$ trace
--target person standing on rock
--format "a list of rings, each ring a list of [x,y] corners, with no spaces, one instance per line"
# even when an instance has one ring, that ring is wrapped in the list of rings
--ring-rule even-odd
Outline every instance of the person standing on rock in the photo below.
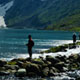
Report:
[[[75,47],[76,41],[76,33],[73,33],[73,44]]]
[[[79,41],[80,39],[80,31],[79,33],[78,37],[79,35]]]
[[[28,48],[29,57],[32,58],[32,48],[34,45],[34,40],[33,42],[32,38],[30,34],[28,37],[29,38],[28,43],[29,44],[26,44]]]

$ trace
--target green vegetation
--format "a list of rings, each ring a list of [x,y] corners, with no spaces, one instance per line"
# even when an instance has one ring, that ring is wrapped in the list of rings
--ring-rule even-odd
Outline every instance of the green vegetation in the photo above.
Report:
[[[48,0],[44,1],[38,0],[34,1],[30,0],[18,0],[14,2],[14,4],[11,9],[7,11],[6,18],[5,16],[6,24],[9,26],[7,27],[18,28],[25,28],[23,27],[32,28],[38,29],[57,30],[69,30],[74,31],[72,30],[79,31],[80,31],[80,1],[78,0],[56,0],[58,1],[54,0],[55,1],[51,0]]]
[[[76,31],[80,31],[80,14],[75,14],[77,15],[74,15],[64,18],[60,21],[48,27],[49,29],[52,28],[50,29],[63,30],[67,30]],[[53,27],[55,26],[56,28]],[[57,26],[58,27],[56,27],[56,26]]]
[[[18,63],[14,61],[11,61],[6,64],[11,65],[16,65]]]
[[[43,52],[48,53],[53,52],[53,53],[65,50],[65,48],[68,48],[69,44],[64,44],[66,45],[56,46],[58,47],[53,47],[48,50],[42,52],[40,53],[45,53]]]
[[[40,52],[43,53],[48,53],[53,52],[53,53],[61,51],[65,51],[66,53],[66,48],[74,48],[76,47],[72,44],[74,43],[69,43],[71,44],[66,44],[55,47],[52,47],[48,50]],[[80,42],[77,42],[76,45],[80,45]]]

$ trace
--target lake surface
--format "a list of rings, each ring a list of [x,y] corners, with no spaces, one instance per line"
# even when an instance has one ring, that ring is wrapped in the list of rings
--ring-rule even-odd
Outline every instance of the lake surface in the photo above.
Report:
[[[33,53],[37,54],[42,50],[49,49],[51,47],[57,46],[62,44],[66,44],[67,43],[72,42],[72,38],[73,32],[65,31],[55,31],[39,30],[35,30],[19,29],[1,29],[0,32],[0,59],[6,59],[8,60],[14,58],[22,57],[26,57],[28,56],[27,51],[27,46],[25,45],[28,41],[28,35],[31,34],[34,42],[35,42],[35,45],[33,49]],[[78,32],[76,32],[77,34],[78,35]],[[78,40],[78,36],[77,37]]]

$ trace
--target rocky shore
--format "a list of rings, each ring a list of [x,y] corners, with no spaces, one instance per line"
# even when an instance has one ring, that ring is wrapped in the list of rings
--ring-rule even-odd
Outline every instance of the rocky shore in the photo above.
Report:
[[[24,77],[34,78],[41,77],[42,79],[38,79],[41,80],[47,80],[43,78],[45,78],[47,77],[49,78],[53,78],[52,80],[56,80],[57,79],[53,79],[57,76],[59,76],[59,77],[64,75],[65,76],[69,76],[61,80],[80,80],[80,55],[78,54],[73,54],[68,57],[59,55],[55,57],[50,56],[46,56],[46,58],[41,57],[32,59],[28,58],[24,59],[25,58],[12,59],[14,60],[8,61],[0,60],[0,76],[4,76],[11,75],[11,74],[15,76],[16,77],[21,77],[19,78]]]
[[[62,56],[55,56],[57,57],[46,56],[46,58],[44,59],[41,57],[37,59],[36,58],[34,59],[28,59],[30,58],[24,59],[20,58],[18,59],[14,59],[10,61],[6,62],[8,61],[4,61],[0,60],[0,76],[3,76],[11,74],[15,75],[17,77],[35,77],[33,78],[38,77],[43,77],[41,78],[48,77],[52,77],[59,76],[63,75],[60,73],[66,73],[66,75],[70,75],[70,77],[73,77],[77,78],[77,80],[79,80],[80,75],[75,74],[77,75],[75,76],[73,75],[71,76],[69,72],[70,71],[75,72],[73,71],[80,70],[80,55],[76,54],[74,55],[72,55],[67,58],[68,57]]]

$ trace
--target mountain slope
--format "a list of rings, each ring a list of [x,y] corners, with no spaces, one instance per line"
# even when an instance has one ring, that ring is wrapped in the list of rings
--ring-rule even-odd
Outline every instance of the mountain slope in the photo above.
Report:
[[[8,1],[4,0],[2,1],[0,1],[0,28],[6,28],[6,26],[4,18],[5,15],[7,10],[8,10],[12,7],[13,3],[13,1],[7,0]]]
[[[71,29],[76,26],[79,28],[80,27],[79,25],[80,21],[79,18],[80,14],[79,16],[80,12],[80,0],[14,0],[14,5],[8,10],[6,15],[5,17],[6,25],[7,23],[8,27],[13,28],[29,28],[44,29],[44,28],[47,29],[59,29],[57,28],[64,29]]]

